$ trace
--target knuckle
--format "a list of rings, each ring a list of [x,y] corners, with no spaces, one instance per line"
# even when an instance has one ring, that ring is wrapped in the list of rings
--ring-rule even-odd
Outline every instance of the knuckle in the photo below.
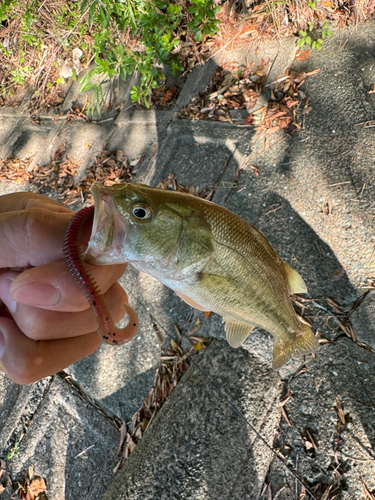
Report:
[[[23,316],[17,321],[18,326],[27,337],[32,340],[37,341],[42,340],[46,340],[50,336],[51,326],[51,321],[48,317],[44,310],[35,308],[29,308],[28,312],[27,317]]]
[[[24,228],[27,239],[29,243],[32,243],[36,235],[40,236],[39,235],[44,228],[45,228],[47,219],[46,220],[47,215],[44,210],[40,209],[32,208],[24,211]]]
[[[10,365],[6,370],[8,376],[16,383],[20,385],[26,385],[34,382],[40,379],[41,377],[39,373],[41,367],[36,367],[33,363],[32,359],[28,356],[23,356],[19,363]]]

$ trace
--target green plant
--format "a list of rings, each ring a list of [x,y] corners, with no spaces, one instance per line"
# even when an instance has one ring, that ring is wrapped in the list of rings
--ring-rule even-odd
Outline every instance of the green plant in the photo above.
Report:
[[[32,73],[33,72],[33,68],[29,66],[21,66],[14,69],[16,70],[11,70],[10,73],[12,77],[13,82],[20,85],[24,85],[25,82]]]
[[[221,7],[219,6],[214,7],[214,3],[213,0],[191,0],[194,5],[188,8],[188,12],[193,15],[193,20],[188,25],[189,29],[194,32],[194,39],[197,41],[202,41],[205,34],[208,35],[212,35],[218,32],[221,21],[215,18],[216,14],[220,11]]]
[[[316,6],[316,5],[314,1],[315,0],[309,0],[308,5],[312,10],[315,10]]]
[[[322,36],[323,40],[326,36],[332,36],[333,34],[331,30],[329,30],[328,22],[326,21],[325,21],[322,28]]]
[[[301,38],[298,43],[299,47],[303,47],[305,44],[309,46],[313,49],[321,50],[321,48],[325,38],[328,36],[332,36],[332,31],[329,29],[327,21],[325,21],[322,28],[321,37],[322,38],[318,37],[318,33],[317,30],[314,30],[314,26],[312,22],[308,22],[308,31],[299,31]]]
[[[11,6],[13,3],[8,0],[4,0],[0,5],[0,24],[4,21],[8,20],[10,18],[10,14]],[[2,52],[8,57],[10,57],[10,54],[6,47],[0,42],[0,52]]]
[[[213,0],[191,0],[185,3],[178,0],[77,0],[54,4],[50,26],[40,14],[45,2],[41,0],[0,0],[0,22],[17,19],[19,28],[18,37],[14,39],[12,45],[0,44],[0,57],[18,60],[19,68],[13,63],[8,74],[14,83],[21,85],[33,79],[31,68],[32,52],[25,47],[27,45],[40,51],[43,44],[53,51],[53,58],[65,51],[70,58],[72,48],[79,47],[83,52],[82,63],[94,61],[95,66],[88,71],[81,82],[81,90],[92,93],[88,111],[99,110],[105,98],[102,84],[116,75],[124,79],[130,74],[138,74],[140,80],[131,91],[132,101],[149,107],[152,90],[164,82],[163,67],[167,66],[173,74],[184,70],[179,52],[180,35],[189,40],[201,41],[207,36],[214,35],[219,29],[220,21],[215,18],[220,8],[214,6]],[[34,62],[41,68],[37,75],[36,88],[42,79],[43,68],[40,59]],[[64,83],[62,78],[54,78],[54,84]],[[48,74],[54,63],[44,65]],[[28,67],[24,60],[25,50],[28,54]],[[44,86],[47,80],[43,75]],[[51,38],[51,31],[55,36]]]
[[[9,461],[13,458],[14,458],[18,455],[19,451],[19,443],[18,439],[17,439],[9,452],[7,456],[7,460]]]
[[[182,6],[167,0],[94,0],[90,6],[88,0],[83,0],[81,7],[81,15],[88,11],[88,21],[90,26],[94,25],[99,27],[94,35],[94,41],[91,50],[96,66],[81,80],[81,90],[92,90],[94,100],[103,102],[103,93],[99,90],[104,80],[118,74],[123,79],[136,71],[140,77],[139,85],[134,86],[131,92],[132,101],[149,107],[149,98],[152,88],[158,87],[164,80],[162,65],[168,65],[173,74],[183,70],[182,65],[176,53],[179,43],[177,31],[183,20]],[[195,4],[187,10],[193,15],[193,19],[187,26],[193,31],[195,40],[202,40],[204,34],[211,35],[217,32],[220,21],[214,18],[219,9],[213,7],[213,0],[192,0]],[[139,46],[131,50],[122,43],[120,32],[127,29],[140,40]],[[96,83],[90,83],[91,78],[97,74],[100,80]],[[97,102],[96,106],[89,106],[91,110],[95,107],[100,110]]]
[[[4,0],[0,5],[0,22],[7,20],[11,6],[14,2],[11,2],[7,0]]]

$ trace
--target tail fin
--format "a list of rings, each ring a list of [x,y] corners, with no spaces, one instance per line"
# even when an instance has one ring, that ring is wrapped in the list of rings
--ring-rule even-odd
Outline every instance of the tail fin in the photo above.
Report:
[[[311,329],[307,325],[303,324],[301,326],[301,331],[297,334],[295,339],[285,342],[275,337],[273,352],[273,369],[278,370],[295,355],[301,354],[305,354],[314,352],[318,349],[319,345],[318,341]]]

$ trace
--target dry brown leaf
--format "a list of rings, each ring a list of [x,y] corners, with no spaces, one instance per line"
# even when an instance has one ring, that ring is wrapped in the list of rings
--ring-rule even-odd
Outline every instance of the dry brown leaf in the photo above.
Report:
[[[343,410],[342,405],[337,395],[336,398],[336,403],[338,415],[340,422],[343,425],[341,426],[345,426],[346,422],[345,416]]]
[[[375,494],[370,491],[365,483],[363,483],[363,491],[366,496],[366,500],[375,500]]]
[[[252,125],[254,122],[254,118],[252,114],[251,114],[247,115],[247,116],[243,118],[243,121],[244,125]]]
[[[280,130],[280,126],[278,125],[274,126],[273,126],[267,129],[265,133],[267,134],[265,135],[272,135],[279,130]]]
[[[300,49],[299,49],[296,54],[295,59],[298,60],[307,60],[310,55],[312,50],[308,49],[304,51],[303,51]]]
[[[26,500],[35,500],[37,496],[41,493],[46,491],[46,485],[44,479],[40,477],[36,477],[30,481],[30,485],[27,486]]]

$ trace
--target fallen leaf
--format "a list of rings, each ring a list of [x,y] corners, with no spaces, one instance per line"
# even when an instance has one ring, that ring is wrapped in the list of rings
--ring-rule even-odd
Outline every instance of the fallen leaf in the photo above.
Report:
[[[254,118],[252,114],[251,114],[247,115],[247,116],[243,118],[243,121],[244,125],[252,125],[254,122]]]
[[[340,267],[336,269],[333,274],[331,280],[335,282],[336,281],[338,281],[344,277],[345,273],[345,271],[343,267]]]
[[[345,416],[343,410],[342,405],[337,395],[336,398],[336,403],[338,415],[340,421],[343,426],[346,424]]]
[[[35,500],[37,496],[41,493],[46,491],[46,485],[44,479],[40,477],[36,477],[32,480],[31,480],[30,484],[27,488],[26,500]]]
[[[311,51],[312,50],[308,49],[304,51],[300,50],[298,50],[295,57],[296,60],[307,60],[311,53]]]

